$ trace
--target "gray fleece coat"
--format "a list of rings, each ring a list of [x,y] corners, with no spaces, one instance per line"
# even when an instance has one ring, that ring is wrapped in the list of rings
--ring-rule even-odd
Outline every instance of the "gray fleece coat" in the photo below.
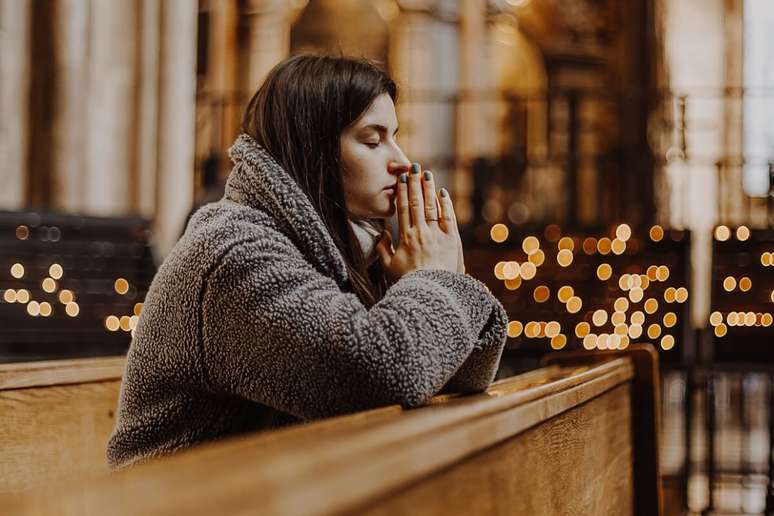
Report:
[[[213,439],[392,404],[420,406],[438,392],[475,392],[485,390],[495,375],[505,341],[507,320],[504,310],[485,285],[470,276],[441,270],[420,270],[405,275],[388,289],[384,298],[368,310],[351,291],[342,256],[310,202],[291,177],[249,136],[241,135],[230,150],[234,165],[222,200],[202,207],[192,218],[185,233],[163,263],[153,281],[131,343],[121,389],[116,426],[106,449],[110,467],[118,468]]]

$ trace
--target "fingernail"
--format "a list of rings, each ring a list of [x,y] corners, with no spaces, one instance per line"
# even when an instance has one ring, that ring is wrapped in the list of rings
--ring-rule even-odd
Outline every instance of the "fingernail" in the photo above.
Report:
[[[406,183],[407,181],[407,175],[408,174],[404,173],[400,175],[399,179],[401,183]]]
[[[441,197],[448,197],[448,193],[446,189],[444,188],[442,188],[440,192]]]
[[[419,173],[421,170],[420,164],[418,163],[412,163],[411,168],[412,175],[413,174],[419,174]]]
[[[429,171],[425,171],[424,174],[424,180],[426,181],[430,181],[432,178],[432,173]]]

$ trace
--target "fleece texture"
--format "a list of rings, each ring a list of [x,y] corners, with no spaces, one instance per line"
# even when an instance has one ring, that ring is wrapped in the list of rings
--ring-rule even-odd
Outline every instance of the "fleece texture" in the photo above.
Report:
[[[116,425],[106,449],[110,467],[121,468],[209,440],[392,404],[414,407],[427,403],[437,392],[479,392],[487,388],[496,372],[506,337],[507,318],[504,309],[484,284],[467,275],[441,270],[415,270],[395,282],[377,304],[367,310],[350,288],[343,258],[306,195],[268,153],[247,135],[241,135],[229,151],[234,164],[222,200],[204,206],[192,217],[185,232],[157,272],[148,293],[128,353],[119,400]]]

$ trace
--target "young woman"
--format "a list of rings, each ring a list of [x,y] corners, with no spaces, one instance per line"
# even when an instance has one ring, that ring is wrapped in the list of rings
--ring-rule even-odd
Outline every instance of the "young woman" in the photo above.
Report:
[[[483,284],[464,273],[462,250],[451,199],[444,189],[437,194],[432,174],[410,164],[396,142],[395,85],[385,73],[365,61],[333,57],[295,56],[275,66],[249,104],[244,117],[243,132],[229,151],[234,164],[223,199],[200,208],[154,278],[130,347],[120,397],[117,423],[107,449],[110,466],[122,467],[212,439],[391,404],[411,407],[423,404],[439,391],[476,392],[485,389],[494,377],[505,340],[506,316],[502,307]],[[397,211],[400,238],[394,244],[383,223]]]

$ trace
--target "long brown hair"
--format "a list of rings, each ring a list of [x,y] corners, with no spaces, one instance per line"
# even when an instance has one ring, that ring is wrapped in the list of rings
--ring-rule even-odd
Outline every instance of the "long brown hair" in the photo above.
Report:
[[[385,72],[367,60],[343,57],[305,55],[292,56],[275,66],[250,101],[243,117],[242,130],[256,140],[295,180],[322,219],[344,259],[353,291],[368,308],[382,298],[387,287],[387,279],[378,259],[369,270],[359,244],[348,221],[343,188],[340,139],[343,130],[357,121],[379,95],[386,93],[396,102],[398,88]],[[376,220],[375,224],[383,230],[383,222]]]

